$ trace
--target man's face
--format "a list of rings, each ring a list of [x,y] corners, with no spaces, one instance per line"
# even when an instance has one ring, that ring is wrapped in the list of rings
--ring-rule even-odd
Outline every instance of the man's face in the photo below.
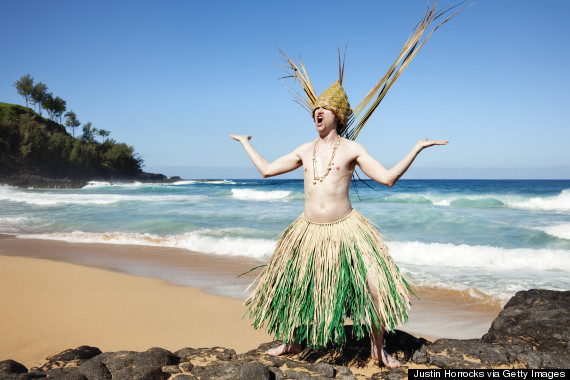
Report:
[[[327,109],[321,107],[316,109],[314,115],[314,120],[316,124],[317,131],[331,130],[336,128],[338,121],[338,119],[333,112]]]

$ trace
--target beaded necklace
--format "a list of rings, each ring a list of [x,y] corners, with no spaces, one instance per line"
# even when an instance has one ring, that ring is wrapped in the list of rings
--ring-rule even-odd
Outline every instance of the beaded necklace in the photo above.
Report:
[[[313,171],[314,179],[313,184],[317,184],[317,180],[321,182],[322,182],[324,178],[326,178],[330,171],[332,166],[334,165],[334,162],[333,162],[336,151],[340,143],[341,136],[338,136],[337,140],[334,146],[331,158],[327,166],[325,174],[319,177],[317,169],[316,161],[316,147],[319,140],[319,138],[317,138],[314,145],[313,158]]]

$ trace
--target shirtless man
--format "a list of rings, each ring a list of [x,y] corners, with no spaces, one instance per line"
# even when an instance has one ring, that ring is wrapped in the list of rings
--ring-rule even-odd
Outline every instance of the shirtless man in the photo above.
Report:
[[[447,144],[448,140],[435,140],[421,139],[407,155],[391,169],[387,169],[375,159],[357,142],[340,137],[337,128],[339,118],[330,110],[320,107],[314,111],[314,120],[318,134],[317,140],[303,144],[290,153],[270,163],[259,154],[250,143],[251,135],[229,135],[242,144],[249,157],[264,178],[275,176],[292,171],[302,166],[304,169],[305,217],[311,221],[319,223],[327,223],[337,221],[348,215],[353,210],[349,198],[349,187],[356,164],[370,178],[379,183],[392,187],[406,171],[420,152],[430,146]],[[394,368],[401,366],[399,362],[391,357],[383,348],[383,329],[374,331],[371,335],[371,357],[375,360],[381,360],[386,366]],[[289,343],[267,351],[268,354],[277,355],[300,352],[301,348],[298,343]],[[377,284],[369,274],[368,285],[375,302],[379,304]],[[331,170],[323,181],[316,180],[312,168],[317,168],[318,178],[327,173],[328,162],[332,162]],[[333,160],[332,160],[334,145],[339,141]],[[313,155],[317,159],[313,166]]]

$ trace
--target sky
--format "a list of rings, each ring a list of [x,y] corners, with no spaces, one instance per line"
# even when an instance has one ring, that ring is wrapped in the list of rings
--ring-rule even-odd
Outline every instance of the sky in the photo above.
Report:
[[[240,145],[227,134],[251,134],[254,147],[270,161],[288,153],[301,144],[317,137],[310,114],[293,101],[280,72],[271,62],[280,60],[277,46],[293,58],[301,57],[318,94],[338,79],[338,46],[348,44],[343,85],[352,105],[356,105],[391,66],[416,23],[424,16],[427,0],[326,2],[286,1],[204,1],[178,0],[152,1],[0,0],[0,31],[3,35],[0,57],[0,102],[26,104],[12,84],[26,73],[47,85],[49,91],[67,101],[68,110],[73,110],[80,121],[111,132],[110,137],[133,146],[145,163],[145,170],[189,178],[260,178]],[[570,53],[568,49],[570,4],[567,0],[477,0],[471,7],[437,30],[393,86],[357,139],[384,166],[391,167],[407,154],[420,138],[449,139],[450,144],[422,151],[404,178],[570,178]],[[440,0],[437,8],[445,8],[458,3]],[[284,178],[302,178],[299,170]]]

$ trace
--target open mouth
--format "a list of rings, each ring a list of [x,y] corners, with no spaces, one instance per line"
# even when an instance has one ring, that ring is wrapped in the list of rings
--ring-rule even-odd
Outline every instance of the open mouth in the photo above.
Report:
[[[318,124],[322,123],[323,119],[323,118],[322,116],[318,116],[317,119],[317,123],[320,123]]]

